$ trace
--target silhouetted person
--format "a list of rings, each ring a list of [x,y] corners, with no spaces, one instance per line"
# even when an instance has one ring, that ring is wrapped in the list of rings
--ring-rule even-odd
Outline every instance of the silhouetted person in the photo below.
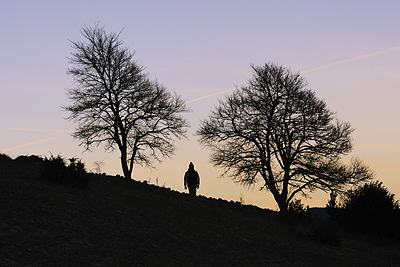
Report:
[[[194,166],[192,162],[190,162],[189,167],[189,168],[186,172],[184,178],[184,183],[185,189],[189,188],[189,195],[196,196],[196,189],[198,189],[199,188],[200,180],[198,172],[195,169],[194,171]]]

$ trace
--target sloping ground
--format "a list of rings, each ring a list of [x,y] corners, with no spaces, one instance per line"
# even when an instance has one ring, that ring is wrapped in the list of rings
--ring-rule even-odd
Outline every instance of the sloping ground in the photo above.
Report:
[[[81,189],[67,187],[38,179],[39,167],[33,163],[31,164],[9,161],[0,165],[0,266],[400,266],[400,250],[398,245],[381,242],[374,244],[362,242],[363,238],[345,235],[339,246],[324,245],[314,242],[308,235],[312,229],[309,223],[299,222],[284,223],[276,213],[251,206],[242,206],[236,203],[202,197],[191,198],[187,195],[166,189],[113,177],[93,175],[88,187]]]

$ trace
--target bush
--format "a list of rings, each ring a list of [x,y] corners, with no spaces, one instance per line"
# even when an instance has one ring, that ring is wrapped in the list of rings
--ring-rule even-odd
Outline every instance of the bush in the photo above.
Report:
[[[0,153],[0,178],[2,178],[4,174],[3,173],[9,166],[13,161],[13,159],[7,155],[5,154]]]
[[[335,220],[338,219],[340,212],[339,204],[337,201],[337,193],[333,192],[330,193],[330,198],[328,202],[325,207],[325,208],[331,219]]]
[[[298,220],[307,220],[311,219],[310,213],[309,211],[309,207],[304,207],[304,205],[301,201],[300,199],[294,199],[289,203],[288,207],[288,211],[286,215],[289,220],[289,221]]]
[[[397,229],[399,221],[399,203],[394,198],[394,194],[390,193],[387,188],[382,185],[382,182],[377,181],[373,182],[367,183],[360,187],[353,190],[349,190],[344,194],[341,207],[342,207],[340,218],[341,221],[353,230],[359,230],[363,232],[368,232],[378,234],[388,234],[392,235]]]
[[[0,164],[2,164],[0,165],[7,164],[13,161],[13,159],[9,156],[5,154],[0,153]]]
[[[84,164],[79,159],[73,158],[69,159],[70,162],[68,166],[66,164],[64,159],[59,155],[55,158],[52,154],[50,158],[45,158],[43,162],[43,169],[41,175],[41,177],[47,180],[56,182],[65,185],[70,186],[83,187],[87,185],[90,179],[86,172]]]
[[[15,160],[15,162],[17,162],[21,164],[28,165],[38,165],[42,164],[43,160],[44,159],[36,155],[24,156],[26,155],[20,155],[22,156],[18,156]]]
[[[0,152],[0,170],[7,167],[9,165],[13,162],[13,159],[9,156],[5,154],[1,154]]]
[[[294,199],[289,203],[288,208],[288,212],[293,214],[297,214],[299,215],[307,213],[308,207],[308,206],[305,208],[303,203],[302,203],[300,199]]]

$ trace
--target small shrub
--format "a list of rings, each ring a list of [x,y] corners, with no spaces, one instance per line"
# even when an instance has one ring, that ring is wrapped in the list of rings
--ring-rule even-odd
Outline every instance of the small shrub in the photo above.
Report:
[[[306,212],[306,208],[304,208],[304,206],[300,199],[294,199],[289,203],[288,208],[288,212],[291,213],[297,214],[301,214]]]
[[[43,162],[43,169],[41,175],[41,177],[47,180],[57,182],[57,183],[69,186],[83,187],[87,185],[90,179],[86,172],[84,164],[79,159],[73,158],[69,159],[70,163],[67,167],[65,160],[59,155],[55,158],[52,154],[50,158],[45,158]]]
[[[330,198],[325,208],[331,219],[335,220],[339,217],[340,211],[339,205],[337,201],[337,196],[339,196],[335,193],[333,191],[330,195]]]
[[[245,201],[244,194],[241,193],[239,197],[239,202],[241,205],[245,205]]]
[[[304,205],[301,201],[300,199],[294,199],[289,203],[287,213],[282,216],[290,221],[288,222],[293,222],[293,220],[297,221],[302,220],[308,220],[311,218],[309,210],[308,211],[309,207],[304,207]]]

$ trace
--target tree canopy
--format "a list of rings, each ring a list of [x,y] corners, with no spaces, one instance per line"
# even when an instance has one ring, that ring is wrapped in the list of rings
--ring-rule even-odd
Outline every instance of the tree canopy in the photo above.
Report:
[[[108,33],[96,23],[95,27],[83,27],[81,32],[86,42],[71,41],[73,50],[68,60],[73,66],[66,71],[73,77],[76,87],[67,91],[71,104],[63,108],[71,113],[68,119],[77,123],[76,131],[71,135],[80,140],[88,151],[94,146],[104,145],[105,150],[119,149],[121,156],[121,164],[125,178],[131,178],[134,163],[152,167],[154,159],[160,162],[163,157],[169,157],[175,150],[174,139],[183,138],[189,125],[187,121],[181,114],[189,111],[184,102],[176,93],[171,92],[163,85],[150,79],[148,74],[144,73],[144,68],[133,59],[134,53],[124,46],[120,38],[120,33]]]
[[[211,162],[216,166],[224,168],[223,176],[231,176],[235,182],[248,186],[254,185],[261,180],[263,184],[261,188],[268,190],[272,193],[281,211],[285,212],[291,200],[298,194],[306,196],[310,192],[319,189],[327,192],[343,190],[347,184],[355,184],[372,178],[373,174],[359,159],[353,158],[349,164],[342,163],[341,158],[353,150],[351,134],[354,131],[349,123],[340,121],[328,108],[324,100],[318,99],[314,91],[307,89],[307,81],[298,73],[292,73],[288,68],[272,63],[267,63],[262,66],[252,66],[253,76],[245,86],[239,88],[219,103],[206,119],[201,122],[200,127],[197,133],[200,137],[200,143],[211,150]]]

